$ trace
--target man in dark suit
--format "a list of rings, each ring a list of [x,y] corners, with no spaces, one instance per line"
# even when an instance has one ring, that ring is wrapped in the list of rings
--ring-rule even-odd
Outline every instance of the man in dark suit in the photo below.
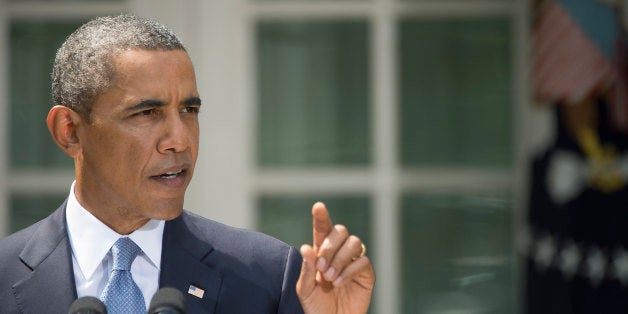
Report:
[[[184,193],[192,177],[198,150],[200,97],[197,91],[193,66],[184,48],[174,34],[156,22],[132,16],[120,16],[94,19],[71,34],[57,53],[52,76],[52,90],[55,103],[46,121],[53,139],[66,154],[74,159],[76,177],[66,202],[47,218],[0,241],[0,313],[66,313],[75,298],[90,295],[102,298],[112,313],[144,313],[151,297],[158,288],[168,286],[176,288],[185,294],[189,313],[363,313],[368,309],[375,279],[374,271],[359,238],[350,234],[344,226],[333,225],[323,203],[312,206],[314,245],[303,245],[300,251],[262,234],[226,226],[195,215],[183,210]],[[132,293],[119,293],[115,288],[123,286]],[[128,255],[132,255],[126,268],[120,266]]]

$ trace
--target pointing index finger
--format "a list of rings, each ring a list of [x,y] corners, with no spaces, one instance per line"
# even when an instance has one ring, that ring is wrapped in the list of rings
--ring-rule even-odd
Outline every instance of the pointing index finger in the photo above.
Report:
[[[326,237],[332,230],[333,226],[328,212],[324,203],[318,202],[313,205],[312,209],[313,223],[313,241],[315,251],[318,252],[319,247],[322,245],[323,241]]]

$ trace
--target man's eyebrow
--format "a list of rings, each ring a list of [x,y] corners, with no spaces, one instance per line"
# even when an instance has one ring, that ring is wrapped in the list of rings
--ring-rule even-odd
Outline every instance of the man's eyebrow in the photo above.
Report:
[[[161,107],[166,105],[166,103],[160,100],[149,99],[145,99],[125,109],[127,110],[124,111],[140,111],[144,109],[149,109]]]
[[[186,99],[183,102],[184,105],[201,105],[201,99],[198,97],[190,97]]]

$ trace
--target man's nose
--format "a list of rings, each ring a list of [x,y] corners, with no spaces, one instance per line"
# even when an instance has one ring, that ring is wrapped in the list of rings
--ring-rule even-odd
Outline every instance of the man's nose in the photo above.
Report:
[[[159,142],[158,147],[159,152],[163,153],[172,152],[182,152],[188,149],[190,145],[190,140],[191,132],[190,128],[183,119],[181,115],[178,113],[168,115],[163,124],[162,137]]]

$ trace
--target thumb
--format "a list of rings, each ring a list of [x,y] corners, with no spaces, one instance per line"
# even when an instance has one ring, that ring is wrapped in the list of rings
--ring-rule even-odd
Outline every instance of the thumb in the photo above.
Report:
[[[305,244],[301,246],[300,251],[303,258],[302,268],[296,288],[298,297],[302,302],[310,296],[314,289],[316,285],[316,275],[317,271],[315,267],[315,262],[317,257],[315,252],[313,248],[309,245]]]

